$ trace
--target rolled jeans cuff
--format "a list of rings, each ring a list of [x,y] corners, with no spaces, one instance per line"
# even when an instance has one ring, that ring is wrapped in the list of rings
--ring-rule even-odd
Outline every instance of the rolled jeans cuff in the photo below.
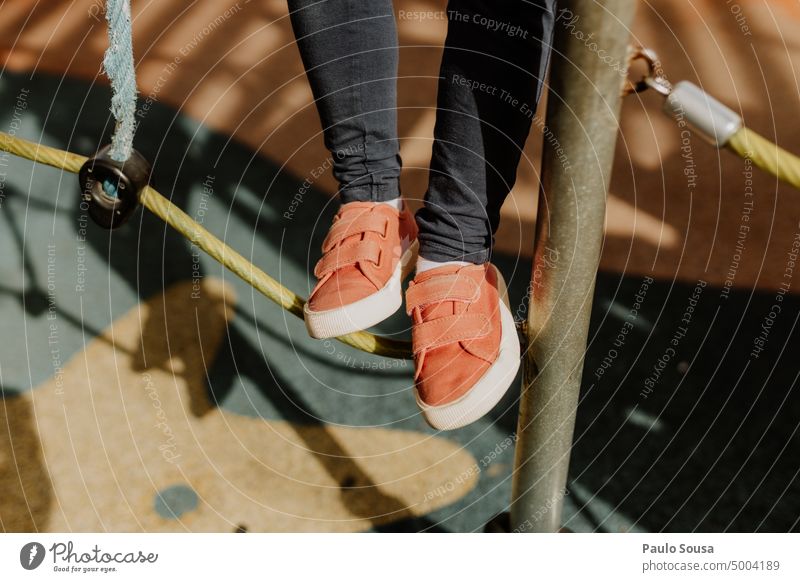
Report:
[[[387,183],[359,185],[353,186],[345,186],[340,189],[340,199],[342,204],[356,201],[369,202],[380,202],[392,200],[400,196],[399,180],[393,180]]]

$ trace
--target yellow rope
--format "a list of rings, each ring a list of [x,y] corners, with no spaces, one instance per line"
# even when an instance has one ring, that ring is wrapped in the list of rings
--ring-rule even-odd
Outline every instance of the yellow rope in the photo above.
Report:
[[[139,197],[141,204],[193,243],[271,300],[302,320],[305,300],[278,282],[219,239],[153,188],[148,186],[140,192]],[[38,144],[0,132],[0,150],[40,163],[71,172],[76,174],[88,158],[81,155]],[[346,344],[365,352],[395,358],[411,358],[411,352],[409,342],[390,339],[361,331],[336,338]]]
[[[752,131],[743,127],[733,135],[725,145],[741,157],[750,159],[759,168],[773,175],[800,190],[800,158],[781,148],[767,139]]]

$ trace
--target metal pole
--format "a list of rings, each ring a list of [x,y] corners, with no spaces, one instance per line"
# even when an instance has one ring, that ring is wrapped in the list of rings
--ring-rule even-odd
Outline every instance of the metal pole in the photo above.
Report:
[[[634,13],[635,0],[569,0],[560,4],[556,25],[546,124],[530,305],[527,329],[528,347],[524,359],[523,384],[518,426],[511,510],[512,532],[556,532],[560,526],[595,280],[603,236],[606,199],[618,130],[620,95],[626,76],[629,29]]]

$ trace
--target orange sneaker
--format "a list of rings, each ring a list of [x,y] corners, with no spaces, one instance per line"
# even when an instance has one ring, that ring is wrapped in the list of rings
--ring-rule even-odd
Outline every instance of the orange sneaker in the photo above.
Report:
[[[513,318],[509,308],[505,283],[497,268],[488,263],[483,265],[445,266],[426,271],[416,276],[406,294],[406,308],[413,320],[412,339],[415,362],[415,397],[424,417],[433,428],[444,430],[459,428],[475,421],[490,411],[500,400],[513,381],[520,364],[520,346]]]
[[[402,282],[414,267],[418,247],[416,222],[406,207],[400,212],[389,205],[371,202],[353,202],[342,205],[323,244],[323,255],[315,267],[314,273],[318,280],[304,308],[306,326],[311,337],[320,339],[339,336],[370,327],[389,317],[402,306]]]

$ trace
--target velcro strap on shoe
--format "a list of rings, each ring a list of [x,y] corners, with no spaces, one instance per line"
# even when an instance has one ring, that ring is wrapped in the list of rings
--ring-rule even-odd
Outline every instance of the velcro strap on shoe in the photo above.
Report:
[[[406,294],[406,309],[409,316],[415,308],[444,301],[455,301],[474,302],[479,298],[480,292],[479,286],[472,278],[455,274],[432,277],[425,281],[410,286]]]
[[[384,236],[387,234],[388,226],[388,220],[386,216],[373,212],[366,212],[353,218],[344,218],[334,223],[328,233],[323,243],[323,252],[328,252],[348,237],[366,232],[374,232]]]
[[[485,314],[477,314],[464,314],[447,316],[414,325],[412,329],[412,347],[414,355],[427,350],[453,343],[485,337],[491,330],[491,321]]]
[[[330,273],[342,268],[342,267],[365,261],[371,262],[377,264],[380,259],[381,250],[379,244],[375,241],[362,241],[357,243],[344,245],[333,249],[322,257],[315,266],[314,273],[317,278],[321,279]]]

